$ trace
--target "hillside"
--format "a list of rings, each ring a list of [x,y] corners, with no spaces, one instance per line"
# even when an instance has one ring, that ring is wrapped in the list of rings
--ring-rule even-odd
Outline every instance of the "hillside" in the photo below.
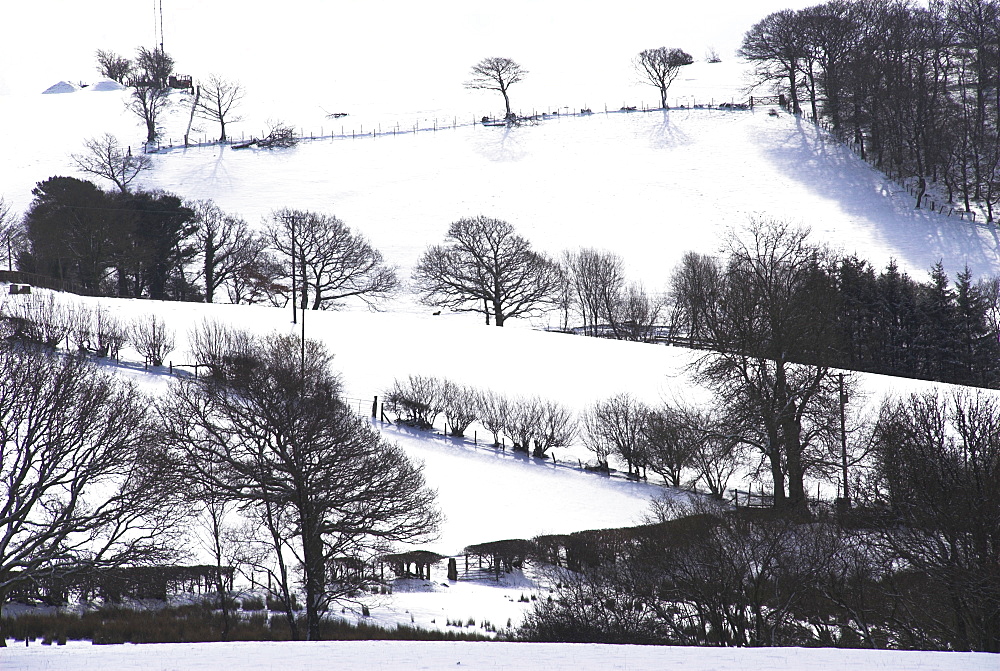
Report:
[[[812,125],[783,114],[686,108],[630,114],[595,110],[593,117],[552,117],[536,125],[507,129],[469,125],[447,128],[448,110],[433,110],[429,118],[444,128],[407,134],[313,140],[287,151],[235,150],[219,146],[164,150],[154,155],[155,169],[143,179],[143,188],[168,190],[190,199],[209,198],[255,225],[277,208],[290,207],[334,213],[368,237],[405,278],[426,245],[439,242],[452,219],[481,213],[506,219],[536,246],[552,254],[586,245],[620,253],[630,277],[662,290],[676,261],[685,251],[715,252],[726,230],[740,227],[751,214],[763,214],[811,226],[816,240],[882,265],[893,259],[919,279],[940,258],[952,274],[967,265],[978,277],[1000,271],[995,230],[915,209],[909,196]],[[698,353],[678,348],[591,339],[541,331],[546,318],[501,329],[483,327],[475,315],[434,314],[405,293],[376,314],[356,305],[306,316],[306,333],[329,346],[349,397],[363,410],[398,377],[423,373],[512,394],[539,394],[577,409],[624,390],[644,400],[705,397],[685,372]],[[582,472],[571,465],[585,454],[577,447],[554,451],[558,465],[383,425],[382,431],[425,465],[428,482],[437,489],[447,522],[432,549],[451,555],[470,543],[637,523],[660,487]],[[84,138],[108,131],[135,138],[134,122],[122,109],[122,93],[86,91],[23,98],[23,104],[0,106],[0,122],[6,127],[43,129],[13,135],[0,161],[0,191],[17,210],[29,205],[31,185],[53,174],[77,174],[68,158]],[[124,318],[155,312],[177,331],[181,342],[170,358],[176,364],[191,362],[184,343],[186,331],[207,318],[259,332],[296,332],[288,310],[255,306],[210,305],[68,298],[107,307]],[[376,616],[382,622],[411,621],[424,626],[446,617],[490,617],[500,624],[523,608],[510,600],[534,585],[528,579],[499,590],[485,587],[445,596],[433,589],[418,597],[401,593]],[[935,385],[866,374],[861,384],[867,406],[884,397]],[[169,382],[163,371],[141,372],[133,353],[119,370],[154,394]],[[330,133],[332,123],[314,110],[293,121],[307,132]],[[393,123],[393,115],[348,118],[359,125]],[[173,131],[185,120],[179,109],[170,122]]]

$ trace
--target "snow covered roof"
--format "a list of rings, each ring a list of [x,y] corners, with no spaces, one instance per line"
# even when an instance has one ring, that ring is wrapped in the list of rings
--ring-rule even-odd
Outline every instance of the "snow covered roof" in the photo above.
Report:
[[[46,89],[42,94],[71,93],[80,90],[80,87],[67,81],[61,81]]]
[[[115,81],[110,79],[104,79],[98,81],[85,89],[89,91],[118,91],[127,88]]]

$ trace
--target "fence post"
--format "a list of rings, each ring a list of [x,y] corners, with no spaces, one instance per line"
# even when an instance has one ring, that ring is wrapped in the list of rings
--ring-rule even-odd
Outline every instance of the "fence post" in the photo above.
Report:
[[[372,409],[372,418],[375,419],[377,418],[378,395],[375,395],[373,400]]]

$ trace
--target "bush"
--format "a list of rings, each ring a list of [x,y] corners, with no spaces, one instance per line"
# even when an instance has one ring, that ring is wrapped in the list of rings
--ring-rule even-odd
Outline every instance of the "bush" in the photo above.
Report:
[[[417,375],[411,375],[404,381],[396,380],[393,387],[385,396],[385,403],[396,416],[398,422],[427,430],[432,429],[437,416],[442,410],[442,384],[437,378]]]
[[[446,416],[447,433],[453,436],[462,437],[470,424],[478,419],[477,394],[475,389],[446,380],[440,386],[443,410]]]
[[[0,322],[4,339],[43,346],[54,350],[65,340],[73,328],[73,316],[71,311],[51,294],[46,295],[32,294],[17,300],[10,300],[0,305]]]
[[[135,348],[145,359],[150,366],[162,366],[165,358],[175,348],[175,342],[173,333],[167,329],[164,321],[153,314],[146,317],[138,319],[131,324],[129,331],[129,339]]]

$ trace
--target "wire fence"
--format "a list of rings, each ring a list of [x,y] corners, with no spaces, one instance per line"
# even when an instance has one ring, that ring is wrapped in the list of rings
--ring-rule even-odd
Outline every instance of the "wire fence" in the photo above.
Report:
[[[887,179],[906,192],[912,197],[920,200],[915,204],[919,208],[923,208],[948,217],[955,216],[962,220],[967,220],[977,224],[977,212],[970,209],[964,209],[960,206],[955,205],[952,199],[927,190],[927,186],[934,187],[938,185],[934,180],[927,182],[921,188],[921,176],[904,175],[900,172],[895,172],[891,170],[883,172]],[[864,152],[864,140],[859,141],[853,138],[838,138],[839,134],[832,124],[823,119],[813,122],[849,148],[856,155],[877,170],[882,171],[875,158],[870,156],[870,152]]]
[[[571,109],[567,106],[548,107],[543,111],[533,109],[530,114],[519,111],[515,121],[488,115],[467,117],[454,115],[414,121],[413,123],[392,122],[384,123],[376,122],[366,127],[362,122],[353,127],[331,118],[332,124],[328,127],[324,125],[316,129],[295,128],[292,139],[296,142],[325,140],[370,139],[391,136],[433,133],[462,128],[503,126],[536,123],[543,120],[591,116],[597,114],[614,114],[662,111],[662,107],[644,102],[634,106],[625,104],[617,108],[605,106],[595,111],[590,108]],[[174,138],[170,137],[143,145],[142,150],[146,153],[161,153],[172,150],[189,148],[240,145],[268,135],[270,130],[263,130],[261,134],[248,136],[242,131],[239,138],[231,137],[224,141],[209,138],[204,135],[194,139]],[[753,97],[746,102],[737,102],[733,100],[716,102],[713,97],[699,102],[692,97],[689,104],[675,99],[674,109],[751,109],[754,105]]]

